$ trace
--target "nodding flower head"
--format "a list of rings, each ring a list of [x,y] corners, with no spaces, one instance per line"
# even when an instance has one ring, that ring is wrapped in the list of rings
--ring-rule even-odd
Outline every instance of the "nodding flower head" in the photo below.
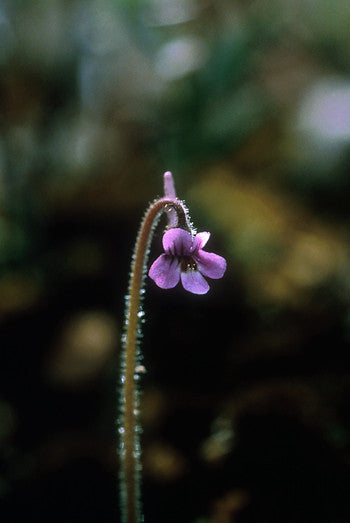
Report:
[[[163,245],[165,253],[161,254],[154,262],[150,268],[149,275],[161,289],[167,289],[175,287],[181,278],[182,285],[186,290],[195,294],[205,294],[209,289],[209,285],[203,276],[214,279],[218,279],[222,277],[226,269],[226,262],[224,258],[218,255],[204,251],[203,248],[207,242],[210,236],[210,232],[203,232],[199,233],[194,237],[186,230],[179,228],[172,228],[165,233],[163,237]]]

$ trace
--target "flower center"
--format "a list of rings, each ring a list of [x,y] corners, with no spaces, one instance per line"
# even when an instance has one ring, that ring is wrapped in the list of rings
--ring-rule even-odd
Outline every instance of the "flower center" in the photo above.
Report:
[[[180,267],[182,272],[185,272],[197,270],[197,264],[194,259],[190,256],[182,256],[180,259]]]

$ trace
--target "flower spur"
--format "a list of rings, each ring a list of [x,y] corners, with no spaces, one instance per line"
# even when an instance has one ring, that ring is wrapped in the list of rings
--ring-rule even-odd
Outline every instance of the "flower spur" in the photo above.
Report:
[[[210,236],[210,232],[203,232],[199,233],[194,237],[186,230],[179,228],[171,228],[163,235],[163,245],[165,253],[161,254],[154,262],[150,268],[149,275],[161,289],[167,289],[175,287],[178,283],[180,279],[185,290],[195,294],[203,294],[207,293],[209,289],[209,285],[204,276],[214,279],[218,279],[222,277],[226,269],[226,262],[224,258],[218,255],[204,251],[203,248],[206,244]]]

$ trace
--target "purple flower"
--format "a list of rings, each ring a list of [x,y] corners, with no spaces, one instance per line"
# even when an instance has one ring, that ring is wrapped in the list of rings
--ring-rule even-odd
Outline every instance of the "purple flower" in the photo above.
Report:
[[[163,245],[165,253],[160,255],[154,262],[150,268],[149,275],[161,289],[167,289],[175,287],[181,278],[182,285],[187,290],[195,294],[205,294],[209,289],[209,285],[203,276],[215,279],[221,278],[226,270],[226,261],[223,257],[202,250],[210,236],[210,232],[204,232],[198,233],[193,239],[190,233],[180,228],[172,228],[165,233],[163,237]]]

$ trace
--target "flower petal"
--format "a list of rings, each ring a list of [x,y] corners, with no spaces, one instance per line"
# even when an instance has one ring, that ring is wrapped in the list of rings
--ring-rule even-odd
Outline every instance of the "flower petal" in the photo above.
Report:
[[[159,287],[163,289],[167,289],[175,287],[179,281],[180,277],[180,268],[178,259],[166,254],[162,254],[157,258],[151,266],[149,270],[149,275],[155,282]]]
[[[199,271],[195,270],[190,270],[185,272],[181,272],[181,279],[184,289],[192,293],[197,294],[203,294],[207,293],[209,289],[209,285],[200,273]]]
[[[191,254],[192,242],[192,237],[190,233],[180,228],[172,228],[165,233],[163,237],[163,246],[166,253],[177,256],[188,256]]]
[[[219,279],[224,275],[226,268],[226,260],[222,257],[213,253],[209,253],[205,251],[201,250],[194,255],[195,260],[197,264],[199,271],[205,276],[215,279]]]
[[[206,244],[209,239],[210,235],[210,233],[208,232],[201,232],[197,234],[194,239],[192,248],[192,252],[198,251],[198,250],[203,248]]]

